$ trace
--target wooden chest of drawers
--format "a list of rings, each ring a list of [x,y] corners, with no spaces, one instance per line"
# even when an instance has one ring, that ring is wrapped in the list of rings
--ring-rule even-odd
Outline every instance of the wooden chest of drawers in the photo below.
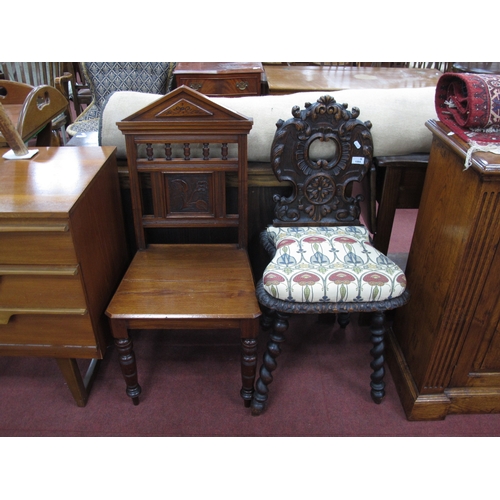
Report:
[[[85,148],[42,148],[32,160],[0,160],[0,355],[50,356],[56,358],[78,406],[84,406],[88,396],[90,372],[84,382],[78,369],[76,359],[103,359],[109,338],[108,325],[103,313],[128,263],[128,253],[126,244],[114,147],[89,147]]]
[[[230,97],[254,95],[261,95],[261,81],[263,73],[263,68],[261,63],[212,63],[208,62],[184,63],[178,63],[174,71],[177,86],[185,85],[199,92],[212,97]]]

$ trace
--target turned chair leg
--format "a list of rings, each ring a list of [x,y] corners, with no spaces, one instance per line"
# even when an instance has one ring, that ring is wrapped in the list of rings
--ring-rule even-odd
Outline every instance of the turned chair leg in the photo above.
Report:
[[[254,392],[254,385],[257,368],[257,338],[259,334],[259,318],[248,320],[243,320],[240,322],[241,336],[241,370],[242,386],[240,394],[244,402],[245,407],[250,407],[251,402]]]
[[[385,346],[384,342],[385,328],[385,317],[384,312],[374,312],[373,315],[370,328],[371,334],[371,341],[373,346],[370,352],[373,358],[370,364],[373,371],[371,375],[371,396],[373,401],[377,404],[381,403],[385,395],[385,383],[383,379],[385,374],[384,363],[384,356]]]
[[[126,393],[132,400],[134,405],[139,405],[139,396],[141,392],[141,388],[138,382],[137,369],[135,355],[133,349],[133,344],[130,338],[122,338],[114,340],[118,351],[120,367],[126,383]]]
[[[257,364],[257,340],[254,338],[245,338],[241,340],[242,349],[241,354],[241,367],[242,387],[240,393],[241,397],[243,398],[245,407],[250,407],[251,402],[254,392],[254,386]]]
[[[341,328],[346,328],[350,322],[350,313],[346,312],[344,312],[338,314],[338,322]]]
[[[285,341],[284,333],[287,329],[289,324],[287,319],[290,315],[274,312],[274,320],[272,321],[273,329],[270,335],[270,339],[267,345],[267,349],[264,354],[263,363],[261,366],[253,398],[251,404],[252,416],[259,416],[265,408],[268,397],[268,385],[272,382],[273,378],[271,372],[275,370],[277,366],[276,358],[281,354],[280,344]],[[271,323],[267,320],[261,321],[264,329]]]
[[[109,323],[116,347],[118,352],[120,367],[126,383],[126,392],[129,397],[131,397],[134,405],[139,405],[139,396],[141,392],[141,388],[138,382],[137,369],[135,355],[133,349],[133,344],[128,335],[127,323],[123,320],[112,319]]]

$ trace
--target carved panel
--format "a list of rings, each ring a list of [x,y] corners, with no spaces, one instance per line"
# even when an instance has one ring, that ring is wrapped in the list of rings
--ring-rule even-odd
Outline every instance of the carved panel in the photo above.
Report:
[[[168,193],[167,206],[167,214],[177,216],[183,214],[203,213],[209,215],[214,214],[212,195],[212,175],[199,173],[197,174],[186,174],[182,175],[176,174],[165,174],[165,181]]]
[[[187,117],[194,117],[211,116],[214,114],[209,111],[195,104],[187,99],[179,99],[178,101],[170,105],[166,108],[156,114],[156,118],[165,118],[178,116]]]

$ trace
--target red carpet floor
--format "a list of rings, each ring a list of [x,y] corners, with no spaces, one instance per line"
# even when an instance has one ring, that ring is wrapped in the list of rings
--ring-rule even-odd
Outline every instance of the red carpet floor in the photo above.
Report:
[[[126,395],[115,349],[111,348],[100,369],[86,407],[80,408],[75,405],[55,362],[50,359],[4,357],[0,366],[0,436],[500,436],[500,415],[452,415],[439,422],[410,422],[406,419],[390,374],[386,376],[386,397],[382,404],[376,405],[371,401],[369,393],[370,370],[369,333],[366,327],[358,327],[356,316],[343,334],[337,327],[318,322],[316,317],[301,316],[293,321],[271,385],[268,410],[259,417],[252,417],[249,410],[244,407],[239,395],[239,342],[236,332],[208,333],[179,332],[137,333],[135,338],[140,380],[143,390],[140,405],[135,407]]]

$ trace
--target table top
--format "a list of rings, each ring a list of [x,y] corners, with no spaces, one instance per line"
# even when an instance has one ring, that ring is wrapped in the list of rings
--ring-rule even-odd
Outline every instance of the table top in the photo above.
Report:
[[[220,74],[243,73],[263,73],[264,71],[262,63],[258,62],[178,62],[174,70],[174,75],[185,74]]]
[[[68,213],[110,155],[115,151],[115,147],[82,147],[78,148],[58,147],[40,147],[38,152],[32,159],[4,159],[2,155],[10,150],[6,148],[0,148],[0,216],[9,218],[29,215],[35,217]]]
[[[463,72],[479,74],[500,74],[500,62],[455,62],[453,65],[453,69],[458,72]]]
[[[310,66],[265,66],[265,70],[270,94],[281,94],[310,91],[358,89],[412,88],[435,86],[442,72],[432,69],[406,68],[360,67]]]

